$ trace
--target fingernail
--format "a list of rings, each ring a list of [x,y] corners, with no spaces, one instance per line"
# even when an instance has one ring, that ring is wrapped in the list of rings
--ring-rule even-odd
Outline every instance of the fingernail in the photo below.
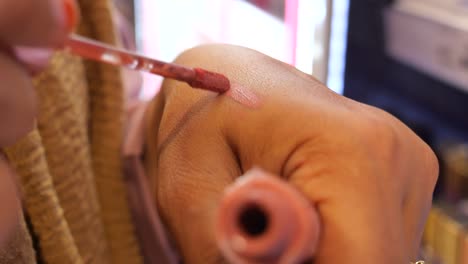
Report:
[[[14,52],[17,60],[21,62],[29,72],[30,74],[35,75],[40,72],[46,68],[53,53],[52,49],[37,48],[23,47],[15,47]]]
[[[64,30],[67,34],[72,32],[77,24],[78,14],[78,7],[75,0],[49,0],[54,13],[57,25],[59,30]]]
[[[63,8],[65,16],[65,22],[66,30],[69,32],[75,31],[74,30],[78,22],[79,12],[78,6],[75,0],[62,0]]]

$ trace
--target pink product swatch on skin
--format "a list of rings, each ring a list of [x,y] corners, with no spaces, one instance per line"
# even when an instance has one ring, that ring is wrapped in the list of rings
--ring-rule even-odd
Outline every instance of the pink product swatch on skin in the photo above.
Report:
[[[246,87],[239,84],[231,81],[231,86],[230,88],[225,94],[232,99],[237,102],[247,107],[252,108],[256,108],[260,107],[261,103],[261,101],[258,95],[257,95]]]

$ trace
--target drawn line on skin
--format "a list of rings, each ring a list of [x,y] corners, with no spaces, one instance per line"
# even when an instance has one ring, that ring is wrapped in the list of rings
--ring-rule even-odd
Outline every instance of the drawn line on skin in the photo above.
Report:
[[[254,93],[248,89],[235,82],[231,82],[231,89],[225,94],[229,97],[235,101],[247,107],[252,108],[257,108],[261,105],[261,101],[259,97]]]

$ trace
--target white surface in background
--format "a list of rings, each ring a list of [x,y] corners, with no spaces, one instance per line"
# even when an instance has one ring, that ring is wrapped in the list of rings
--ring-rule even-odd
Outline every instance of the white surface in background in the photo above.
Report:
[[[468,4],[463,4],[458,0],[446,0],[442,1],[438,0],[414,0],[410,1],[401,1],[397,3],[393,8],[397,10],[402,10],[416,14],[421,17],[431,20],[442,21],[443,24],[447,24],[453,27],[459,28],[464,30],[468,30]]]
[[[390,9],[386,12],[385,21],[387,45],[387,52],[395,58],[433,76],[452,84],[459,88],[468,92],[468,17],[464,16],[458,16],[448,9],[432,8],[428,5],[424,4],[418,6],[415,1],[413,4],[398,5]]]
[[[395,5],[414,5],[412,4],[421,5],[425,5],[443,9],[450,10],[457,12],[461,11],[464,12],[468,11],[468,0],[398,0]]]
[[[199,18],[216,22],[218,19],[213,19],[213,14],[220,14],[220,7],[213,4],[221,1],[198,0],[196,1],[174,0],[139,0],[136,17],[138,22],[138,45],[142,53],[150,57],[169,62],[174,60],[182,51],[190,48],[198,44],[209,42],[208,40],[199,39],[203,36],[197,35],[197,28],[199,24]],[[142,92],[142,97],[148,98],[155,94],[159,89],[163,78],[152,74],[144,74],[144,82]],[[213,26],[206,28],[209,32],[218,24],[213,22]],[[204,5],[212,4],[210,9],[203,9]]]
[[[315,30],[317,22],[321,20],[324,16],[322,14],[327,12],[319,5],[317,9],[317,3],[323,1],[298,0],[297,23],[297,32],[296,49],[295,66],[302,71],[309,74],[313,74],[314,53],[318,53],[316,51],[324,48],[319,46],[314,46]],[[316,56],[320,56],[320,54],[315,54]]]
[[[165,61],[171,61],[183,51],[197,45],[211,42],[236,44],[255,49],[272,57],[289,63],[287,45],[288,38],[285,24],[280,20],[241,0],[198,0],[194,1],[180,0],[140,0],[137,4],[138,36],[139,46],[143,54]],[[153,95],[158,89],[162,79],[156,76],[145,74],[142,97],[147,98]]]
[[[331,28],[329,56],[327,86],[335,92],[342,94],[345,86],[344,80],[345,76],[346,58],[347,37],[348,29],[349,5],[349,0],[333,0],[332,13]]]
[[[287,49],[287,41],[288,37],[285,23],[277,18],[261,10],[246,2],[238,0],[224,1],[226,6],[223,10],[223,35],[218,41],[248,47],[259,51],[279,60],[289,63],[289,53]]]
[[[238,0],[137,0],[136,6],[137,28],[137,40],[140,51],[146,55],[165,61],[171,61],[183,51],[199,44],[215,42],[229,43],[248,47],[259,51],[287,63],[291,63],[290,35],[284,22],[244,1]],[[343,90],[348,10],[349,0],[334,0],[332,25],[329,58],[325,58],[327,41],[323,39],[327,34],[315,35],[318,28],[326,28],[327,17],[326,0],[299,0],[295,65],[299,70],[311,74],[314,68],[324,67],[323,73],[328,66],[329,75],[322,77],[329,87],[340,94]],[[162,78],[145,73],[142,97],[147,98],[153,95],[159,88]]]

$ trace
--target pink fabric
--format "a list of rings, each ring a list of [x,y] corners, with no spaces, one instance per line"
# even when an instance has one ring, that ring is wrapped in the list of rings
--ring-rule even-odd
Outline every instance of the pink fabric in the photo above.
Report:
[[[125,140],[123,147],[124,169],[133,219],[136,227],[137,234],[143,253],[145,263],[157,263],[172,264],[181,263],[181,261],[172,245],[156,208],[153,198],[141,159],[144,143],[144,126],[143,121],[146,108],[146,103],[140,103],[133,106],[128,116],[128,122]]]

